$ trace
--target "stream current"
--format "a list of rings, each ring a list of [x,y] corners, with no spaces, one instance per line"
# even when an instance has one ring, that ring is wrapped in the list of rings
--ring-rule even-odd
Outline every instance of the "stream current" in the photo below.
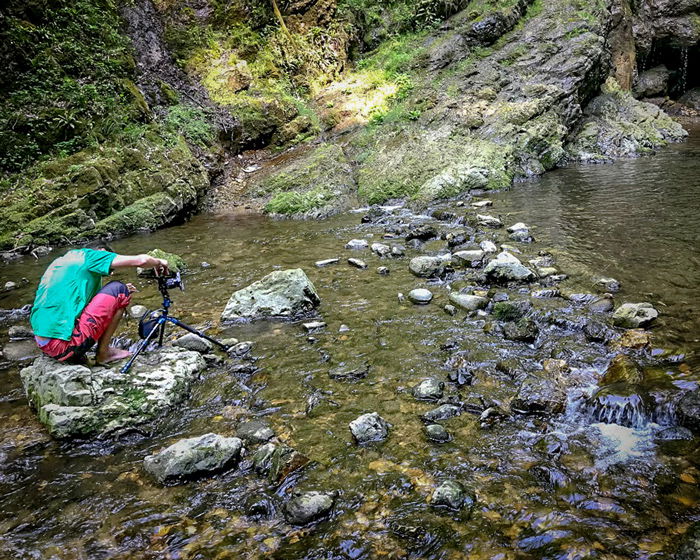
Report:
[[[484,331],[487,319],[444,314],[449,283],[414,278],[407,270],[408,258],[390,259],[343,249],[349,238],[382,241],[383,227],[359,222],[363,213],[351,213],[321,221],[277,221],[253,215],[201,215],[184,225],[115,241],[118,253],[139,253],[157,247],[184,255],[191,268],[185,293],[175,292],[173,313],[191,324],[212,326],[209,332],[254,341],[255,373],[242,377],[225,366],[208,370],[195,386],[190,401],[152,426],[153,432],[95,441],[61,442],[51,440],[27,406],[16,365],[1,371],[0,406],[0,558],[168,558],[201,559],[250,558],[491,558],[667,558],[691,523],[700,519],[700,457],[697,440],[658,437],[675,424],[671,403],[700,380],[700,251],[700,131],[695,130],[687,143],[670,146],[655,156],[607,165],[564,168],[490,197],[495,205],[483,213],[500,215],[507,226],[520,220],[531,226],[537,249],[551,251],[570,291],[591,292],[595,275],[611,276],[623,283],[615,303],[649,301],[661,312],[652,345],[677,358],[648,365],[648,386],[628,391],[654,403],[645,410],[608,407],[596,411],[585,405],[613,355],[601,345],[583,344],[563,331],[553,332],[547,351],[570,362],[567,411],[550,417],[511,415],[482,426],[478,415],[464,413],[443,423],[453,437],[447,444],[428,442],[419,416],[436,405],[414,400],[409,389],[427,376],[446,380],[451,365],[462,358],[476,371],[472,385],[447,389],[463,398],[502,405],[518,390],[512,369],[542,367],[538,345],[498,340]],[[243,467],[183,485],[160,487],[143,472],[142,458],[181,438],[213,432],[234,436],[238,421],[253,417],[266,419],[279,438],[313,460],[312,465],[276,486]],[[260,322],[223,328],[218,319],[231,293],[276,269],[303,267],[322,297],[320,316],[329,326],[310,338],[299,323]],[[305,529],[288,525],[279,512],[286,495],[294,489],[339,491],[332,517]],[[0,285],[26,277],[30,283],[2,297],[0,307],[13,308],[30,302],[42,270],[64,250],[40,259],[29,257],[0,269]],[[428,501],[434,487],[447,478],[460,480],[477,496],[474,509],[455,512],[431,507]],[[393,425],[387,441],[359,448],[352,440],[347,424],[359,415],[374,410]],[[367,361],[370,375],[353,383],[334,381],[327,376],[330,367]],[[429,306],[398,302],[396,293],[427,286],[436,296]],[[134,302],[156,308],[160,302],[154,285],[140,279]],[[433,241],[406,256],[440,251],[446,243]],[[366,259],[369,268],[361,271],[344,263],[348,256]],[[339,264],[317,269],[315,260],[340,257]],[[463,216],[468,210],[446,202],[439,207]],[[135,336],[135,320],[121,329],[126,336]],[[390,275],[376,274],[377,266],[390,267]],[[320,404],[307,413],[310,396]]]

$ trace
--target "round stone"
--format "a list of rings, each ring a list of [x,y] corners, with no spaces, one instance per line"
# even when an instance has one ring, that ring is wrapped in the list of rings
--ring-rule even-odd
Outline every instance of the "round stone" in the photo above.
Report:
[[[408,297],[411,302],[418,305],[424,305],[430,303],[433,297],[433,293],[428,290],[423,288],[417,288],[409,292]]]

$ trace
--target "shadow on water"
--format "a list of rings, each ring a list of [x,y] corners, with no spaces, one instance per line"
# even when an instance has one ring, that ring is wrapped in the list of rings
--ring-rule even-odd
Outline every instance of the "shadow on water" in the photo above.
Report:
[[[369,262],[367,271],[345,266],[345,241],[357,237],[380,241],[382,227],[359,224],[361,214],[350,214],[319,222],[275,221],[256,216],[199,216],[185,225],[117,241],[118,252],[135,253],[158,247],[182,253],[192,268],[185,293],[174,293],[174,314],[213,333],[255,341],[256,371],[251,376],[222,367],[209,370],[196,386],[187,406],[159,421],[150,432],[105,441],[61,443],[50,440],[27,407],[15,366],[0,373],[2,379],[0,445],[0,555],[16,558],[457,558],[650,558],[672,548],[676,539],[698,515],[700,469],[697,440],[673,437],[674,421],[669,402],[698,381],[700,186],[700,138],[695,134],[688,143],[668,148],[655,157],[607,165],[563,169],[491,197],[505,222],[530,223],[539,248],[550,248],[572,291],[590,291],[594,275],[613,276],[623,283],[617,301],[652,301],[663,313],[654,334],[654,346],[688,354],[685,361],[657,363],[642,386],[597,386],[613,353],[601,343],[582,343],[581,334],[552,321],[533,345],[509,341],[488,329],[489,319],[447,315],[440,309],[448,300],[447,283],[418,280],[407,271],[407,259],[382,259],[366,251],[357,255]],[[238,469],[183,485],[159,487],[143,473],[142,458],[179,438],[213,431],[232,436],[241,417],[266,418],[280,439],[312,459],[313,466],[280,487],[254,474],[246,460]],[[298,323],[265,322],[223,328],[217,320],[231,293],[277,268],[303,267],[316,286],[323,302],[320,313],[328,328],[309,336]],[[570,367],[564,382],[569,397],[564,414],[522,416],[507,411],[484,422],[481,411],[506,409],[522,381],[538,373],[546,357],[566,357]],[[452,436],[446,444],[428,442],[420,416],[436,405],[413,399],[410,388],[427,376],[442,379],[460,368],[470,371],[471,385],[448,384],[447,397],[476,406],[442,423]],[[286,495],[294,489],[338,490],[339,498],[331,518],[309,528],[290,527],[279,514]],[[55,255],[36,260],[28,258],[0,269],[0,283],[26,277],[29,283],[0,300],[2,308],[29,303],[40,274]],[[377,411],[392,424],[390,437],[383,443],[359,447],[351,441],[347,423],[367,411]],[[476,495],[476,507],[455,512],[428,504],[435,485],[449,478],[460,480]],[[368,377],[351,383],[330,379],[330,368],[370,363]],[[397,294],[416,287],[428,287],[436,294],[432,305],[418,307],[397,301]],[[154,307],[160,303],[155,286],[140,279],[134,302]],[[577,318],[570,304],[541,300],[537,311]],[[340,256],[339,265],[316,269],[313,261]],[[380,264],[392,269],[387,277],[374,273]],[[125,332],[134,337],[136,324],[130,322]]]

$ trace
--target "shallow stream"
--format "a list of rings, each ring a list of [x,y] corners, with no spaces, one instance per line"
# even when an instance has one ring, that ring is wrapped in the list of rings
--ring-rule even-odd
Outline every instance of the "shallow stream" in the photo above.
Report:
[[[0,557],[15,558],[491,558],[667,558],[690,523],[700,519],[700,456],[697,439],[661,441],[659,434],[675,424],[671,404],[700,379],[700,130],[687,143],[671,146],[653,157],[606,165],[566,168],[489,197],[506,225],[520,221],[530,225],[537,243],[522,249],[530,258],[545,248],[552,252],[569,292],[591,292],[595,276],[611,276],[623,283],[615,303],[649,301],[661,311],[649,355],[671,357],[647,362],[649,385],[633,391],[655,402],[631,422],[610,423],[614,410],[594,414],[584,406],[614,354],[601,343],[584,344],[564,327],[551,327],[535,345],[505,340],[488,330],[489,317],[450,316],[442,310],[450,292],[466,283],[459,277],[429,282],[409,274],[408,257],[444,250],[445,241],[431,241],[396,260],[343,249],[352,237],[382,242],[383,226],[360,223],[362,212],[311,222],[277,221],[250,215],[203,215],[182,226],[116,241],[119,253],[138,253],[157,247],[184,255],[191,268],[185,293],[174,293],[174,314],[213,333],[254,341],[255,374],[239,375],[226,366],[209,370],[195,387],[190,403],[158,422],[151,434],[131,434],[114,440],[63,443],[50,440],[26,404],[16,366],[0,372],[0,493]],[[214,432],[232,436],[240,419],[265,418],[280,439],[310,458],[314,463],[276,487],[242,467],[211,478],[168,487],[157,486],[142,470],[142,458],[179,438]],[[508,415],[483,424],[477,415],[466,413],[443,422],[453,439],[444,445],[428,442],[419,416],[436,405],[415,400],[409,389],[427,376],[444,380],[460,359],[475,372],[472,385],[447,384],[448,395],[505,408],[522,380],[518,373],[538,370],[549,356],[569,361],[567,412],[551,416]],[[276,269],[303,267],[322,297],[320,316],[329,326],[311,336],[297,323],[264,322],[223,328],[218,319],[230,294]],[[290,527],[278,513],[286,495],[297,489],[338,490],[338,498],[331,518],[306,528]],[[0,285],[26,277],[30,283],[0,298],[0,308],[14,308],[30,302],[39,276],[60,250],[39,260],[29,257],[0,269]],[[435,485],[449,477],[462,481],[477,497],[474,509],[455,512],[433,508],[428,502]],[[387,441],[360,448],[352,440],[347,424],[361,413],[375,411],[392,423]],[[366,362],[371,366],[367,378],[352,383],[330,380],[329,368]],[[415,306],[396,297],[416,287],[429,287],[436,296],[429,306]],[[155,308],[159,301],[155,287],[141,279],[134,301]],[[571,304],[542,301],[542,310],[577,316]],[[370,267],[361,271],[344,263],[349,256],[365,259]],[[452,202],[439,205],[460,217],[471,211]],[[317,268],[314,261],[340,256],[337,265]],[[459,230],[458,219],[441,223],[441,228]],[[376,274],[377,266],[388,266],[389,275]],[[123,331],[134,337],[134,320]],[[409,222],[427,219],[405,213]],[[319,405],[307,412],[309,397]]]

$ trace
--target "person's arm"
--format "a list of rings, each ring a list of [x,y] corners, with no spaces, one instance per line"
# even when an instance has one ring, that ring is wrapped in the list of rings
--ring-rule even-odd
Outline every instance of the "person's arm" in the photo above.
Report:
[[[169,273],[167,260],[153,257],[146,254],[139,255],[117,255],[113,260],[111,264],[111,268],[136,267],[149,268],[153,268],[157,275],[165,274]]]

